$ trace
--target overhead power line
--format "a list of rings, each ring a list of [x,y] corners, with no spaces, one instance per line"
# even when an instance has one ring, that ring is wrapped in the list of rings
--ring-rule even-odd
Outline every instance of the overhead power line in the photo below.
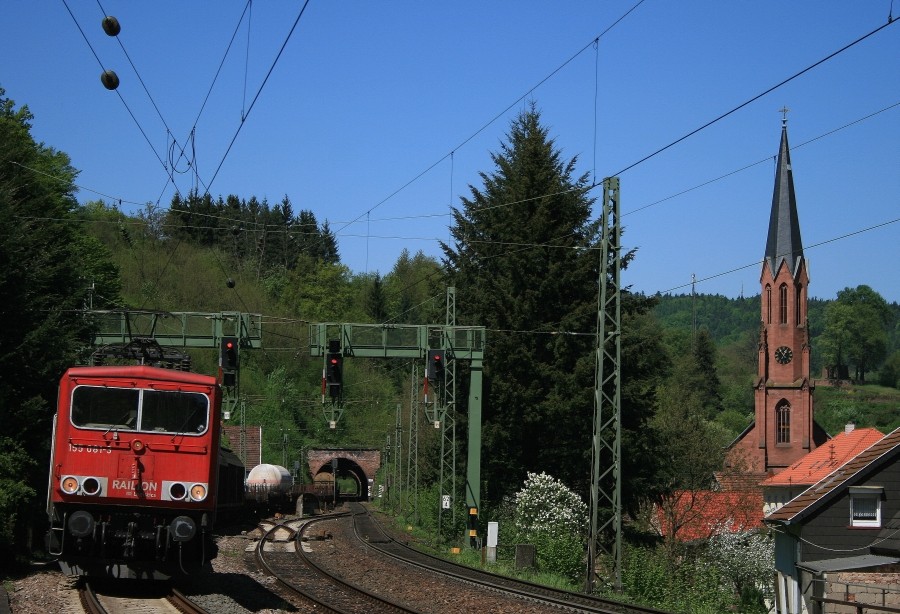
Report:
[[[607,33],[641,5],[645,0],[640,0],[603,31],[528,90],[505,108],[494,116],[482,126],[443,156],[377,203],[350,221],[345,223],[336,233],[357,222],[388,201],[424,176],[444,161],[453,156],[458,149],[462,148],[535,91],[539,87],[549,80],[588,49],[597,43],[601,37]]]
[[[206,194],[209,194],[209,190],[216,178],[232,148],[240,132],[256,103],[261,93],[279,60],[309,3],[309,0],[306,0],[303,5],[284,41],[267,73],[240,122],[235,132],[206,189]]]
[[[704,124],[672,142],[609,176],[618,176],[650,159],[729,116],[737,111],[808,72],[814,68],[824,63],[894,23],[889,20],[888,22],[864,35],[827,56],[812,64],[775,85]]]

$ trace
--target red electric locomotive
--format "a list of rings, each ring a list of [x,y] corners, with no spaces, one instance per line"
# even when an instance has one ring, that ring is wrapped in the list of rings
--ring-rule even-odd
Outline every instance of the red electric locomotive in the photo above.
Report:
[[[201,569],[218,553],[210,532],[215,522],[220,458],[220,424],[221,390],[214,377],[147,366],[72,367],[62,376],[54,428],[48,501],[50,524],[47,539],[49,552],[58,557],[63,573],[78,575],[163,579]],[[223,475],[243,475],[243,466],[222,471]],[[223,476],[222,492],[234,489]]]

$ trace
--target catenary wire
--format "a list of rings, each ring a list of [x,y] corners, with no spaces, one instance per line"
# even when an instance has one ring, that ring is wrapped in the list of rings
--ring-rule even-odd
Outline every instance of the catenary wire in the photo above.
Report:
[[[770,160],[774,157],[768,156],[762,159],[680,191],[623,213],[623,217],[639,212],[749,169]],[[900,106],[900,102],[895,102],[878,110],[818,135],[798,144],[792,145],[791,151],[795,151],[803,147],[874,117],[880,114]],[[253,220],[237,220],[227,216],[203,213],[169,206],[161,206],[161,210],[188,213],[194,216],[233,222],[238,221],[256,226],[262,226],[266,223]],[[78,189],[93,193],[119,203],[140,206],[148,204],[108,194],[77,183],[71,184]],[[372,222],[388,222],[451,216],[449,212],[379,218],[372,218]],[[571,189],[530,198],[502,203],[478,210],[483,211],[520,204],[545,197],[566,194]],[[45,171],[27,166],[15,161],[10,161],[10,163],[35,173],[67,183],[68,179],[57,177]]]
[[[207,195],[211,187],[229,154],[241,130],[254,107],[267,82],[292,36],[310,1],[306,0],[301,9],[261,84],[239,124],[209,183],[206,190]]]
[[[891,25],[891,20],[841,48],[764,91],[675,140],[617,172],[610,176],[618,176],[635,167],[647,161],[670,148],[720,121],[746,106],[752,103],[833,58]]]
[[[164,162],[141,125],[120,92],[116,88],[115,92],[133,120],[153,152],[160,164],[168,171]],[[106,69],[80,25],[66,0],[62,0],[64,5],[80,33],[103,71],[107,70]]]
[[[427,174],[458,150],[467,144],[525,99],[538,88],[558,73],[580,55],[642,4],[645,0],[640,0],[602,32],[541,80],[491,119],[450,151],[383,199],[337,230],[336,234],[348,226],[358,221],[388,201]]]

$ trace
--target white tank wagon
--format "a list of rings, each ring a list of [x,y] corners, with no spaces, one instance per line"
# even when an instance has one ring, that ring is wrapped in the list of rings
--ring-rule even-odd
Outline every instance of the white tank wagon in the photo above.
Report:
[[[269,464],[261,464],[252,468],[245,482],[245,488],[246,498],[260,502],[268,502],[274,499],[280,500],[291,497],[294,481],[289,471],[284,466]]]

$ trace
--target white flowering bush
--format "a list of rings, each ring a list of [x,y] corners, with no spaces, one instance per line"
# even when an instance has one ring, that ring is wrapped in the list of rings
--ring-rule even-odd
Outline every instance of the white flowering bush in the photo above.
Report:
[[[731,581],[734,592],[744,600],[757,600],[773,594],[774,556],[774,541],[770,534],[755,532],[732,532],[730,519],[716,531],[709,541],[706,556],[710,564],[716,567],[723,577]]]
[[[587,530],[588,508],[578,495],[566,487],[562,482],[543,472],[539,474],[529,472],[523,488],[515,494],[514,522],[518,541],[532,543],[536,546],[537,561],[540,567],[560,572],[576,580],[584,571],[584,556]]]

